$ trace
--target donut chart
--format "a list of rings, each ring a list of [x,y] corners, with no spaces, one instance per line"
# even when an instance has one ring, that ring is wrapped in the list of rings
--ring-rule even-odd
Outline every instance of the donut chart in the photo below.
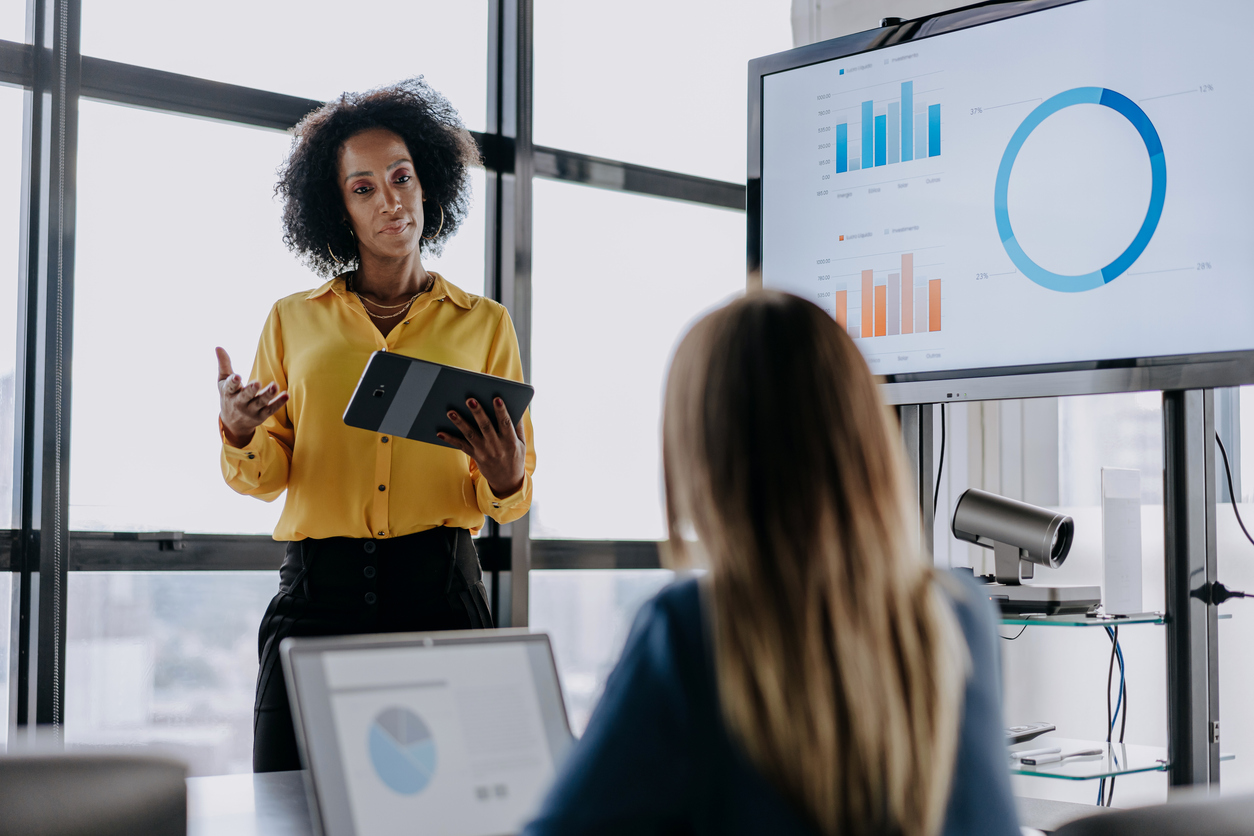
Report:
[[[371,763],[378,778],[393,791],[403,795],[415,795],[423,791],[435,776],[437,763],[437,750],[435,741],[427,725],[417,714],[403,707],[390,707],[379,713],[371,724],[368,734],[368,745]]]
[[[1135,102],[1118,92],[1103,87],[1079,87],[1057,94],[1037,106],[1022,122],[1009,141],[997,172],[994,200],[994,212],[999,236],[1007,253],[1020,272],[1039,285],[1055,291],[1073,293],[1099,288],[1123,274],[1142,254],[1157,229],[1166,198],[1166,166],[1161,140],[1150,118]],[[1016,158],[1028,136],[1048,117],[1065,108],[1083,104],[1096,104],[1112,109],[1127,119],[1140,135],[1149,156],[1152,178],[1149,202],[1145,217],[1137,233],[1127,248],[1110,263],[1090,273],[1078,275],[1065,275],[1052,272],[1033,261],[1017,242],[1011,223],[1008,206],[1009,181]]]

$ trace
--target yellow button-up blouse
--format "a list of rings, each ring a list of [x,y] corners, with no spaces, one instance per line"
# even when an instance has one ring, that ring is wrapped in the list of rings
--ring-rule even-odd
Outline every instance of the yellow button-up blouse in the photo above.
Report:
[[[289,401],[260,427],[246,447],[236,448],[223,441],[221,462],[224,479],[235,491],[271,502],[287,489],[286,502],[273,536],[278,540],[337,537],[372,538],[396,537],[440,526],[481,529],[485,514],[502,523],[518,519],[530,509],[535,456],[529,412],[523,416],[527,447],[523,488],[510,497],[496,497],[470,457],[457,450],[346,426],[341,419],[371,352],[383,350],[521,381],[522,371],[517,338],[510,317],[502,304],[464,292],[433,272],[434,286],[416,301],[404,319],[384,338],[340,276],[315,290],[286,297],[273,306],[261,336],[251,378],[289,391]]]

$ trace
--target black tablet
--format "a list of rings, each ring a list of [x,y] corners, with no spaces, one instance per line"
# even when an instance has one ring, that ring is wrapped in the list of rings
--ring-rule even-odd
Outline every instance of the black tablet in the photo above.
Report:
[[[473,425],[474,420],[466,404],[469,398],[476,399],[495,424],[494,398],[502,398],[513,422],[519,421],[534,395],[533,387],[524,383],[450,366],[433,363],[390,352],[373,352],[342,418],[347,425],[380,433],[448,447],[455,447],[437,438],[438,431],[460,438],[461,434],[449,419],[447,413],[454,410]]]

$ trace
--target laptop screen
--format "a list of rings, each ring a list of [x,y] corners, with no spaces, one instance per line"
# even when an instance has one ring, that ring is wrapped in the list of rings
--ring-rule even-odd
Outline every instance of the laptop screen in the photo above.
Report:
[[[380,835],[418,832],[451,836],[493,836],[517,832],[537,808],[570,741],[547,640],[538,635],[527,640],[436,641],[399,646],[330,648],[316,654],[317,665],[296,663],[302,727],[325,831],[332,836],[350,833]],[[326,711],[330,724],[317,720]]]

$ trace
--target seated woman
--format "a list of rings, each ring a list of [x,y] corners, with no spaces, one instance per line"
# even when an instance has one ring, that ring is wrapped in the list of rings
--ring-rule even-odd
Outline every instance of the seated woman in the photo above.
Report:
[[[1018,836],[1003,729],[994,615],[972,582],[935,571],[919,542],[917,509],[912,506],[897,429],[856,346],[827,313],[796,297],[760,291],[700,320],[676,351],[666,391],[663,443],[670,562],[676,566],[705,566],[708,574],[670,586],[643,608],[591,721],[527,834],[862,834]]]

